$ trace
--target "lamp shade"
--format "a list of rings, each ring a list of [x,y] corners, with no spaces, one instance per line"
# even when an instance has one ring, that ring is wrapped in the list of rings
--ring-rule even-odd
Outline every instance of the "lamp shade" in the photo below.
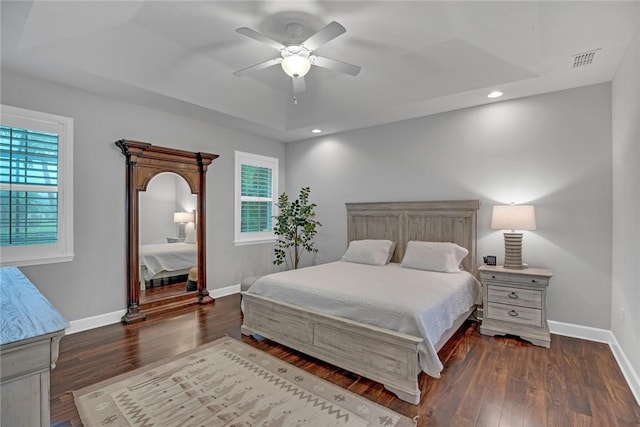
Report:
[[[311,63],[309,59],[303,56],[294,54],[284,58],[281,63],[281,65],[285,73],[294,78],[302,77],[306,75],[310,69]]]
[[[185,223],[194,222],[194,216],[193,212],[175,212],[174,215],[174,223]]]
[[[497,205],[493,207],[491,225],[491,229],[506,230],[536,230],[536,225],[535,214],[533,205]]]

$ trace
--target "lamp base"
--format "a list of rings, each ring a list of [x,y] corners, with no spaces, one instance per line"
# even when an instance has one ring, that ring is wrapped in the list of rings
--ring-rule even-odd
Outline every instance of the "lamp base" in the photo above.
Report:
[[[517,269],[519,270],[527,268],[522,262],[522,247],[523,233],[506,232],[504,233],[505,251],[505,258],[503,267],[506,269]]]
[[[186,224],[184,223],[177,223],[177,237],[180,238],[185,238],[186,236]]]

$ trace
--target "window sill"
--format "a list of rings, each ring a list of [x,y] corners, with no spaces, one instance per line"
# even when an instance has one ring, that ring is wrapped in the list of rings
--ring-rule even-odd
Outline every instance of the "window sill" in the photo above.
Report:
[[[72,261],[75,255],[71,254],[72,255],[66,255],[46,257],[36,258],[17,258],[7,257],[3,256],[0,265],[2,267],[7,267],[11,266],[16,267],[20,267],[40,265],[57,263],[68,262]]]
[[[234,245],[237,246],[241,246],[259,244],[275,243],[276,239],[272,237],[268,238],[258,238],[254,239],[238,240],[234,240]]]

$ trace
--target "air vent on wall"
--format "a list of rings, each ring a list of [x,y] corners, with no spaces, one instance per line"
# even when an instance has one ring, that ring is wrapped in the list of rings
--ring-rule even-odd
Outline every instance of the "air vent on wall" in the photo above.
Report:
[[[585,67],[592,64],[595,59],[595,54],[601,49],[595,49],[589,51],[583,52],[573,55],[573,68]]]

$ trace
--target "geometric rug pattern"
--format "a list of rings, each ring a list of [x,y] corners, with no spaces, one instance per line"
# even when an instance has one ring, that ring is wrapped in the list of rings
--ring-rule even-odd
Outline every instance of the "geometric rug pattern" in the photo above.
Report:
[[[212,426],[247,427],[254,426],[274,427],[297,426],[415,426],[411,419],[352,393],[233,338],[226,337],[190,351],[82,389],[73,393],[82,422],[86,427],[99,426],[181,427]]]

